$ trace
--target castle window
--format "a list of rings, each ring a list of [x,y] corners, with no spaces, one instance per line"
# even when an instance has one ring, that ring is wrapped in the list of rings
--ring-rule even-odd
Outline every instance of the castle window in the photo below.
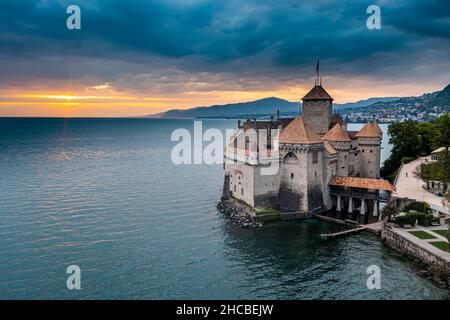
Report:
[[[249,138],[247,135],[245,138],[245,150],[249,150],[249,145],[250,143]]]
[[[362,149],[362,153],[364,153],[364,149]]]
[[[370,149],[370,153],[373,153],[373,151],[374,150]]]
[[[291,173],[291,179],[295,178],[294,177],[294,173]]]
[[[313,163],[318,163],[318,151],[314,151],[313,154]]]
[[[317,177],[317,172],[315,172],[315,177]]]
[[[234,185],[234,192],[236,192],[236,185]]]
[[[241,195],[244,196],[244,190],[245,189],[241,188]]]

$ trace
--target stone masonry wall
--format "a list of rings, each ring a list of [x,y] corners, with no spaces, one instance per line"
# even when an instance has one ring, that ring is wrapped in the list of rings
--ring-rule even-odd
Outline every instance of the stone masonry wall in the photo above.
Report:
[[[384,227],[382,233],[382,240],[390,247],[400,252],[408,255],[418,259],[425,263],[425,264],[434,266],[445,272],[448,276],[450,281],[450,263],[441,257],[438,256],[417,245],[409,240],[400,235],[388,227]]]
[[[380,176],[380,154],[381,148],[380,143],[380,139],[376,138],[358,138],[358,149],[360,152],[360,171],[361,177],[378,179]]]
[[[331,100],[304,100],[302,107],[302,116],[305,121],[310,125],[310,127],[320,134],[325,134],[329,129],[329,125],[331,121],[332,109],[332,104]]]

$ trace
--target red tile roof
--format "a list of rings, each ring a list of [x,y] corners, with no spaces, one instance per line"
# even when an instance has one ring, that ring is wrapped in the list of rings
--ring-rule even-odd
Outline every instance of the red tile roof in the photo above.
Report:
[[[381,129],[376,122],[370,123],[372,122],[368,122],[355,136],[356,137],[369,137],[367,138],[376,137],[381,137],[382,135],[382,131]]]
[[[324,142],[324,147],[327,152],[331,155],[337,154],[338,153],[336,149],[327,141]]]
[[[333,100],[333,99],[326,91],[321,85],[317,85],[311,89],[302,99],[303,100]]]
[[[282,130],[279,136],[279,143],[296,144],[312,144],[319,143],[323,142],[320,136],[310,127],[307,124],[302,117],[298,117],[291,121],[288,126]]]
[[[339,186],[357,188],[367,189],[374,190],[384,190],[392,192],[396,191],[396,189],[389,181],[385,180],[377,179],[361,178],[355,177],[333,176],[329,184],[329,185],[334,186]]]
[[[346,142],[351,142],[351,140],[340,124],[338,123],[325,134],[322,138],[323,140],[327,141]]]

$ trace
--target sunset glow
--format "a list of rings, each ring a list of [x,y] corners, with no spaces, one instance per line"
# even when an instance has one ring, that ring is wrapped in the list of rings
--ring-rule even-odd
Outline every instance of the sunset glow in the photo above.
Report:
[[[181,93],[171,97],[161,96],[147,96],[142,94],[124,93],[87,95],[83,89],[79,92],[14,93],[2,95],[0,101],[0,116],[19,116],[66,117],[133,116],[150,115],[172,109],[185,109],[200,106],[243,102],[256,100],[274,96],[291,101],[300,101],[301,97],[310,89],[306,86],[286,86],[286,88],[277,88],[258,91],[192,91]],[[341,88],[334,86],[329,91],[337,103],[352,102],[372,97],[420,95],[424,92],[429,92],[441,89],[438,85],[431,87],[418,85],[414,86],[394,84],[393,86],[373,85],[360,83],[348,85],[351,90],[345,87]],[[336,82],[330,79],[330,83]]]

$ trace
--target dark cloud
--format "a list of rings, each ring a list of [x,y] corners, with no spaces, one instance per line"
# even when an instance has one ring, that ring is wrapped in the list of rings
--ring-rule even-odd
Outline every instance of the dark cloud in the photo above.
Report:
[[[366,29],[366,9],[374,1],[301,1],[233,0],[229,1],[143,0],[60,0],[5,0],[0,2],[0,69],[11,76],[0,79],[2,84],[43,79],[70,79],[91,78],[119,83],[125,87],[124,79],[139,79],[139,74],[144,74],[147,82],[164,80],[164,74],[177,74],[176,81],[184,81],[198,77],[197,73],[207,72],[212,81],[234,81],[244,86],[253,77],[283,81],[297,77],[303,72],[310,74],[317,57],[321,58],[328,74],[355,76],[390,77],[414,76],[413,71],[419,72],[418,76],[427,76],[436,72],[449,74],[448,58],[450,54],[450,1],[379,1],[382,15],[382,30],[370,30]],[[66,9],[69,4],[78,4],[82,10],[82,31],[70,31],[65,28]],[[420,71],[414,67],[421,63]],[[213,74],[223,74],[214,78]]]

